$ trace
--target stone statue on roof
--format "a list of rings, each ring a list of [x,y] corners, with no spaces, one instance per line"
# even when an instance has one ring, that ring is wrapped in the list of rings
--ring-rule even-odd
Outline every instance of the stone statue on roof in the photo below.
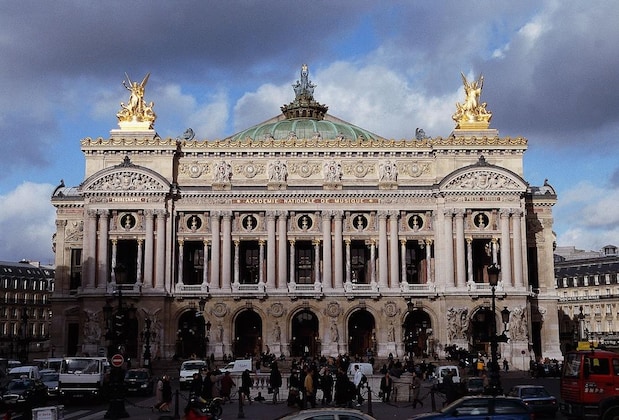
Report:
[[[309,73],[307,64],[303,64],[301,68],[301,79],[296,82],[293,86],[295,92],[296,98],[294,99],[299,99],[300,97],[304,97],[307,99],[313,98],[313,93],[316,86],[310,81],[308,77]]]

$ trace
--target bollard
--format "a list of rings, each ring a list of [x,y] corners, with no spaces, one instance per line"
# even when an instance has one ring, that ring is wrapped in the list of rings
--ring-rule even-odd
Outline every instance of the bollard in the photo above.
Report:
[[[373,416],[372,399],[372,395],[370,385],[369,387],[369,383],[367,387],[368,391],[368,407],[367,414],[371,416]]]
[[[239,390],[239,398],[238,411],[237,418],[241,419],[245,418],[243,406],[243,395]]]
[[[175,393],[175,401],[174,406],[175,404],[174,413],[174,420],[178,420],[180,419],[179,410],[179,390],[177,389]]]

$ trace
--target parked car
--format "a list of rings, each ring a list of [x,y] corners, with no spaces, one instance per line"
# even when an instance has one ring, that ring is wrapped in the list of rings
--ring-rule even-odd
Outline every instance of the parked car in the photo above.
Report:
[[[499,396],[495,397],[491,396],[466,396],[459,399],[437,412],[415,415],[410,419],[439,420],[450,420],[454,419],[481,420],[534,420],[534,415],[531,409],[520,399],[512,397]]]
[[[140,368],[130,369],[126,372],[124,380],[125,385],[127,392],[150,396],[153,394],[154,386],[154,380],[150,373],[148,369]]]
[[[313,409],[303,410],[299,412],[281,417],[280,420],[322,420],[326,419],[333,420],[375,420],[375,418],[358,410],[341,408],[319,408]]]
[[[193,375],[200,372],[201,368],[207,366],[206,362],[201,360],[189,360],[182,363],[180,368],[179,377],[179,386],[181,390],[185,388],[189,388],[193,380]]]
[[[527,404],[537,416],[543,416],[545,415],[553,417],[555,416],[558,410],[558,400],[553,396],[541,385],[517,385],[512,388],[507,395],[519,398]]]
[[[476,395],[483,394],[485,390],[484,381],[483,377],[469,377],[464,381],[465,390],[467,395]]]
[[[49,397],[57,397],[59,394],[59,374],[56,370],[52,369],[45,369],[40,371],[41,378],[41,382],[42,382],[47,386],[48,392]]]
[[[21,379],[13,379],[8,383],[6,391],[2,395],[2,404],[4,409],[19,412],[32,409],[32,408],[45,405],[48,398],[47,386],[39,380],[25,378]]]

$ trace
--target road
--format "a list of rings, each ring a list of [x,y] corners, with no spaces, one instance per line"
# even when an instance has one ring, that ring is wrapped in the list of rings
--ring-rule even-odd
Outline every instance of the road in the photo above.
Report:
[[[424,403],[423,407],[412,408],[411,403],[402,403],[392,404],[379,402],[376,392],[372,391],[375,399],[371,409],[375,418],[379,420],[405,419],[414,414],[431,411],[430,382],[424,382],[421,396]],[[153,412],[151,408],[155,401],[155,397],[144,397],[130,396],[126,399],[125,407],[131,419],[144,420],[155,420],[172,419],[175,413],[173,405],[171,413],[162,413]],[[298,409],[288,407],[286,403],[282,403],[275,405],[269,402],[259,403],[255,402],[251,405],[246,405],[242,407],[244,418],[256,420],[272,420],[288,413],[294,412]],[[77,404],[64,405],[64,420],[96,420],[103,419],[108,409],[107,403]],[[516,372],[510,372],[501,376],[503,386],[506,391],[516,384],[537,384],[544,385],[553,396],[559,397],[559,378],[541,378],[537,379],[529,377],[528,373]],[[224,406],[223,420],[240,418],[238,400],[233,398],[233,403]],[[179,392],[179,416],[183,418],[183,409],[187,402],[187,391]],[[436,394],[435,404],[439,409],[442,405],[443,399],[442,394]],[[369,409],[367,402],[359,409],[367,413]],[[556,419],[564,419],[560,412]],[[175,385],[172,389],[178,389]],[[166,418],[164,414],[171,416]]]

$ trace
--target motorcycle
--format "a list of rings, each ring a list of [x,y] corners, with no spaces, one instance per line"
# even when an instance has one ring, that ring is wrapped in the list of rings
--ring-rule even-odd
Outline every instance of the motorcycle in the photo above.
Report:
[[[222,406],[223,398],[217,397],[207,400],[199,397],[197,398],[192,397],[189,402],[185,410],[185,418],[188,420],[215,420],[220,419],[223,412],[223,408]]]

